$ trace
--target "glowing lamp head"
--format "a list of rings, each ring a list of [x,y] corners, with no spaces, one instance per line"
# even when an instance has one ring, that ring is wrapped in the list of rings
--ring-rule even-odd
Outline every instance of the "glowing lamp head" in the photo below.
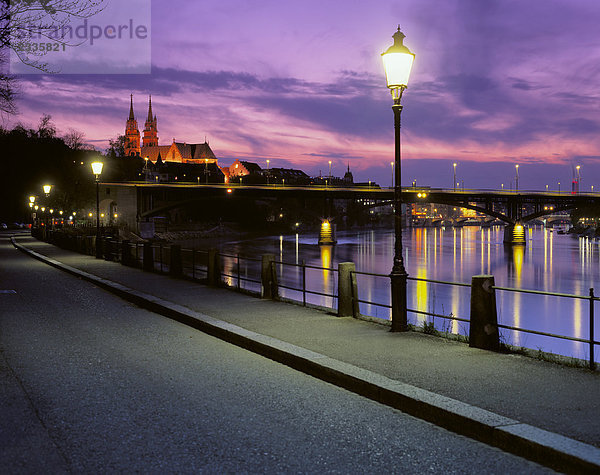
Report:
[[[102,173],[103,167],[103,162],[96,161],[91,164],[91,166],[93,174],[97,176],[97,177]]]
[[[34,201],[35,203],[35,196],[29,196],[29,202],[33,203]]]
[[[403,43],[405,36],[398,27],[397,32],[393,35],[394,43],[382,54],[382,58],[386,75],[387,87],[391,89],[393,94],[393,90],[402,90],[406,88],[408,83],[410,73],[415,56]]]
[[[48,185],[43,185],[43,190],[46,195],[48,195],[51,191],[52,185],[46,184]]]

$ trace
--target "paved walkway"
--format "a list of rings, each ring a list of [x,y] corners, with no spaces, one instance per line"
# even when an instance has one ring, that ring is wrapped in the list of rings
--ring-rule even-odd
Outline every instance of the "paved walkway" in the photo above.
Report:
[[[51,264],[76,274],[141,305],[316,376],[455,431],[561,470],[590,471],[600,470],[600,373],[539,361],[519,355],[498,354],[471,348],[465,344],[419,333],[390,333],[385,326],[350,318],[341,318],[310,308],[254,298],[231,290],[212,288],[185,280],[174,279],[63,250],[26,236],[18,236],[15,243],[50,259]]]

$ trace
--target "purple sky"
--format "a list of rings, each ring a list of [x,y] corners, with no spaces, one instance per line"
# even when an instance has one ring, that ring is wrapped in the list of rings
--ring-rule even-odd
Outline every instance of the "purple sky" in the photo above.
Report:
[[[147,111],[147,97],[151,92],[161,145],[172,141],[203,142],[205,135],[222,166],[238,158],[276,167],[298,167],[311,174],[327,173],[330,159],[334,175],[342,175],[348,163],[357,181],[375,180],[383,186],[391,185],[393,150],[393,115],[379,54],[389,46],[398,23],[406,35],[405,44],[417,55],[409,86],[403,98],[403,183],[452,187],[452,162],[457,162],[457,178],[467,188],[514,187],[515,164],[519,164],[519,189],[569,188],[575,165],[581,165],[581,189],[600,191],[600,3],[596,0],[405,0],[398,1],[306,0],[299,2],[276,0],[152,1],[151,47],[152,73],[148,75],[65,75],[22,76],[19,116],[4,124],[8,126],[17,121],[34,126],[44,112],[52,115],[61,133],[73,128],[85,133],[86,141],[103,150],[109,139],[123,133],[129,107],[129,94],[134,93],[136,119],[142,129]]]

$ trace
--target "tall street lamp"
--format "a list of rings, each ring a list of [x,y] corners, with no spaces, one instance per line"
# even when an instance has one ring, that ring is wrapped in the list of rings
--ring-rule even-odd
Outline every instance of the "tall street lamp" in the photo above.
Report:
[[[100,176],[102,172],[103,166],[102,162],[97,161],[91,164],[93,174],[95,175],[96,189],[96,253],[96,258],[102,258],[102,250],[100,244],[101,237],[100,234],[100,224],[99,201],[99,182]]]
[[[393,100],[392,108],[394,116],[395,138],[395,170],[394,193],[395,242],[393,267],[390,275],[391,283],[392,318],[392,325],[391,332],[408,331],[407,312],[407,273],[404,266],[402,244],[401,187],[401,145],[400,136],[402,104],[401,99],[403,93],[407,86],[410,73],[415,56],[403,43],[405,36],[399,29],[393,36],[394,44],[381,54],[386,75],[387,86],[391,92]]]
[[[578,165],[576,166],[577,176],[577,186],[576,193],[579,193],[580,187],[580,165]]]
[[[390,164],[392,168],[392,189],[394,186],[394,174],[395,164],[394,162],[390,162]]]
[[[515,186],[515,190],[518,191],[519,189],[519,164],[515,165],[516,173]]]

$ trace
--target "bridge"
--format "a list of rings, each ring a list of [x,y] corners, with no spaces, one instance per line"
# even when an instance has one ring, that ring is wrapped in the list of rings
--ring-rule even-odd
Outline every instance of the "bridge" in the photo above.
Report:
[[[305,186],[214,184],[178,183],[160,184],[137,182],[122,183],[101,183],[101,207],[108,216],[113,216],[112,210],[118,207],[119,221],[127,223],[131,230],[140,230],[140,224],[169,211],[199,203],[221,200],[282,200],[290,198],[305,200],[311,199],[321,200],[326,203],[341,199],[370,201],[376,206],[393,203],[394,188],[381,188],[373,186],[336,187],[330,186]],[[434,203],[470,209],[506,222],[505,242],[524,243],[524,224],[531,220],[563,211],[600,204],[600,193],[583,193],[522,191],[475,190],[455,190],[413,186],[401,188],[402,203]]]

